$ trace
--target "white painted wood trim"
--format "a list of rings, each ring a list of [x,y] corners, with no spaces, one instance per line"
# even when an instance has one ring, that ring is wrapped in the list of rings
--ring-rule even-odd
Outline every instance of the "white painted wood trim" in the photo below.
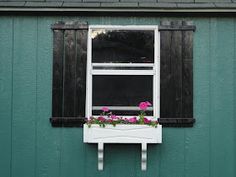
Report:
[[[88,117],[92,115],[92,105],[91,107],[92,103],[92,77],[91,72],[92,68],[90,67],[92,67],[91,62],[92,46],[91,29],[88,30],[87,47],[87,65],[86,82],[86,107],[85,116]]]
[[[153,70],[101,70],[96,69],[92,70],[92,75],[154,75],[155,73],[155,71]]]
[[[128,116],[119,116],[117,117],[127,118],[131,118],[136,117],[138,119],[140,118],[136,115],[130,115]],[[150,120],[154,121],[157,120],[154,116],[144,116]],[[94,118],[96,118],[100,117],[100,115],[93,115]]]
[[[102,67],[154,67],[154,64],[150,63],[151,64],[147,63],[149,64],[145,63],[92,63],[93,68],[94,66],[97,67],[95,66]]]
[[[142,171],[146,171],[147,167],[147,143],[142,143],[141,146],[141,169]]]
[[[99,171],[103,170],[104,162],[104,143],[98,143],[98,170],[101,170]]]
[[[156,25],[91,25],[90,24],[89,29],[99,29],[114,30],[154,30],[156,29]]]
[[[109,108],[109,110],[127,110],[134,111],[138,111],[141,109],[137,106],[105,106]],[[92,106],[92,109],[95,110],[101,110],[103,106]],[[152,111],[153,109],[153,107],[148,107],[147,109],[148,111]]]
[[[154,44],[155,48],[154,53],[154,62],[156,74],[154,76],[154,80],[153,84],[154,86],[153,101],[154,99],[153,107],[155,108],[154,111],[154,117],[159,118],[160,116],[160,33],[158,29],[158,27],[156,27],[155,32],[155,37]]]

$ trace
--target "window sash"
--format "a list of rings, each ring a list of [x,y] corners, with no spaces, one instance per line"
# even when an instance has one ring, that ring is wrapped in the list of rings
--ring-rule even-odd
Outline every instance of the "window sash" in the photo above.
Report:
[[[89,27],[88,36],[87,69],[87,77],[86,108],[86,117],[93,116],[92,113],[93,108],[92,99],[92,87],[93,89],[92,76],[95,75],[152,75],[153,77],[153,114],[150,118],[154,118],[156,119],[160,117],[160,33],[158,30],[158,26],[140,25],[141,26],[131,25],[126,26],[96,25],[92,25]],[[92,63],[92,29],[96,29],[127,30],[149,30],[154,31],[154,63]],[[106,67],[104,68],[113,67],[120,67],[124,69],[92,69],[95,67]],[[128,67],[136,68],[142,67],[145,68],[141,70],[137,69],[126,69]],[[126,117],[130,117],[125,115],[124,115]]]

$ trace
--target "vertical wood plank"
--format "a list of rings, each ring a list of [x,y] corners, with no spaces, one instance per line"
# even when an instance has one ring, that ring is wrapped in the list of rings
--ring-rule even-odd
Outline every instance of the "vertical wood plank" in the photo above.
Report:
[[[128,176],[133,177],[137,176],[137,171],[139,171],[142,175],[141,168],[141,145],[136,144],[106,144],[105,147],[104,159],[105,158],[104,164],[105,174],[101,175],[101,177],[107,174],[107,176],[112,175],[113,177]],[[91,152],[92,148],[93,147],[89,147],[89,151],[87,152]],[[93,160],[90,156],[90,162]],[[87,173],[89,173],[89,169],[87,169]],[[135,163],[138,161],[140,163]],[[121,169],[125,169],[126,170],[121,170]]]
[[[172,36],[170,31],[161,31],[160,34],[160,43],[161,49],[160,55],[161,59],[160,76],[160,106],[161,108],[160,113],[160,117],[165,118],[171,117],[170,113],[169,112],[169,108],[171,108],[174,106],[169,104],[170,101],[168,100],[172,100],[171,94],[169,94],[169,91],[171,79],[171,48],[170,48],[172,41]]]
[[[210,90],[211,96],[211,108],[210,106],[211,114],[211,127],[210,131],[211,135],[211,142],[210,146],[211,150],[211,167],[210,165],[211,173],[211,177],[230,176],[234,176],[234,165],[235,154],[234,139],[232,138],[234,126],[235,118],[233,114],[233,108],[234,101],[232,96],[234,93],[233,73],[234,71],[234,47],[233,49],[235,39],[234,32],[234,24],[232,19],[211,18],[211,44],[210,48],[211,54],[211,73],[210,77],[211,81],[211,86]],[[223,171],[218,167],[225,166]]]
[[[1,17],[0,22],[0,50],[1,48],[0,57],[0,117],[1,121],[0,126],[0,138],[1,142],[0,149],[0,176],[9,177],[11,176],[11,137],[12,115],[12,63],[13,57],[12,53],[13,49],[13,45],[12,41],[13,37],[13,18],[11,17]]]
[[[12,134],[12,177],[17,177],[21,176],[28,177],[35,177],[35,140],[35,130],[36,108],[36,59],[37,37],[37,20],[33,17],[15,17],[14,22],[14,49],[13,53],[14,57],[13,62],[13,111]]]
[[[51,115],[52,109],[51,110],[52,92],[52,81],[53,49],[53,33],[49,26],[56,21],[58,21],[58,17],[50,17],[38,16],[38,34],[37,57],[37,105],[37,115],[36,130],[37,140],[36,145],[37,149],[36,154],[36,177],[60,177],[60,154],[61,146],[60,136],[61,128],[52,128],[48,120]],[[61,41],[63,45],[63,33],[58,32],[57,30],[56,34],[58,42]],[[55,57],[62,62],[62,58]],[[61,93],[59,95],[63,92],[59,85],[58,89],[61,89]],[[60,115],[55,111],[55,115]],[[61,72],[61,79],[62,81],[62,70]],[[62,99],[59,104],[62,105]],[[63,52],[62,50],[57,52]],[[63,46],[61,47],[63,50]],[[56,83],[54,84],[60,84]]]
[[[63,116],[67,117],[65,116],[71,117],[75,116],[75,104],[76,84],[76,41],[75,30],[65,30],[65,35],[64,39],[65,43],[64,45],[65,49],[64,68],[63,85],[63,105],[64,109]]]
[[[171,84],[169,88],[169,94],[171,94],[173,96],[171,101],[173,104],[170,112],[170,108],[169,107],[170,116],[177,117],[182,117],[182,46],[183,48],[182,41],[182,31],[174,31],[172,32],[171,51]],[[182,25],[182,21],[177,21],[172,25]]]
[[[61,30],[54,30],[53,33],[53,77],[52,99],[52,116],[55,117],[61,117],[63,114],[63,72],[64,66],[63,68],[64,62],[63,63],[64,55],[64,32]]]
[[[183,58],[182,65],[182,117],[191,118],[193,117],[193,31],[184,31],[182,32],[183,36],[182,43],[183,41],[182,54],[182,60]]]
[[[234,73],[233,79],[234,85],[234,103],[233,107],[234,105],[233,110],[234,108],[233,112],[234,118],[236,115],[236,60],[234,60],[234,65],[233,65],[234,70],[233,74]],[[234,19],[234,58],[236,58],[236,19]],[[233,127],[234,131],[233,135],[234,143],[234,148],[236,148],[236,121],[234,121],[234,129]],[[235,157],[233,163],[235,167],[236,164],[236,155],[233,157]],[[236,168],[234,168],[234,174],[236,177]]]
[[[89,168],[90,164],[86,163],[86,158],[87,158],[84,153],[85,148],[86,144],[83,143],[83,129],[81,128],[62,128],[61,141],[62,139],[61,156],[61,164],[60,169],[61,167],[61,175],[62,177],[66,176],[75,177],[82,175],[80,176],[85,176],[84,171],[88,168]],[[89,170],[95,170],[96,168],[92,169]]]
[[[161,152],[161,161],[160,176],[163,177],[184,177],[185,173],[185,166],[184,168],[185,162],[185,149],[184,136],[185,130],[182,128],[164,128],[163,131],[163,142],[160,146]]]
[[[76,33],[76,77],[76,85],[75,104],[75,115],[79,117],[83,117],[85,116],[85,112],[86,92],[86,76],[87,56],[87,30],[77,30]]]

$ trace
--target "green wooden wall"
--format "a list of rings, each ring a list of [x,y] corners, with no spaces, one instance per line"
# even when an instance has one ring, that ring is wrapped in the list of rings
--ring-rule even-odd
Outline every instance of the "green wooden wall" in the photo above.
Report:
[[[10,16],[0,16],[0,23],[0,177],[7,177],[140,177],[236,177],[236,86],[236,18],[198,17],[188,19],[193,20],[197,27],[194,40],[194,116],[197,121],[193,128],[163,128],[163,145],[148,145],[148,169],[145,173],[140,170],[140,145],[105,145],[105,169],[101,172],[97,172],[97,145],[82,144],[82,128],[52,128],[49,122],[49,118],[51,114],[51,91],[52,69],[52,32],[49,25],[59,20],[83,19],[92,24],[158,24],[161,18],[153,17],[80,17]]]

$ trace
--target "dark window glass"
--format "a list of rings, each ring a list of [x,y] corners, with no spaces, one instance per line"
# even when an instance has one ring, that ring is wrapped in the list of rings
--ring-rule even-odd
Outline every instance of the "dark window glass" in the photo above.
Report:
[[[142,101],[148,101],[152,103],[153,99],[153,76],[115,76],[117,75],[109,76],[100,75],[98,76],[93,76],[93,86],[92,90],[93,98],[93,106],[138,106],[138,104]]]
[[[134,30],[112,30],[96,29],[98,30],[93,30],[92,35],[92,62],[97,63],[153,63],[154,59],[154,31]]]

